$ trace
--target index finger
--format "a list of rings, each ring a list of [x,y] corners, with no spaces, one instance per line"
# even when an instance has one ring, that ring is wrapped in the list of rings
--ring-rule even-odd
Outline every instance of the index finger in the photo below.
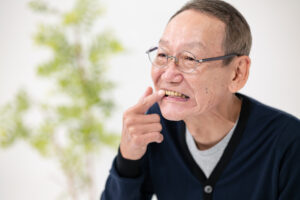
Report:
[[[142,97],[137,105],[138,112],[144,114],[154,103],[158,101],[165,95],[165,91],[164,90],[160,90],[158,91],[153,93],[153,92],[147,94]]]

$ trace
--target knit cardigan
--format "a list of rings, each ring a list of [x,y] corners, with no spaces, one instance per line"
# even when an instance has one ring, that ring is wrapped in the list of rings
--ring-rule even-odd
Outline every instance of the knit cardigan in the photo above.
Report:
[[[186,127],[184,121],[169,121],[162,117],[158,104],[154,104],[147,113],[156,113],[160,115],[164,140],[161,144],[153,143],[148,145],[147,151],[141,160],[133,161],[124,159],[120,153],[114,160],[105,188],[101,196],[101,200],[150,200],[155,193],[159,200],[300,200],[300,120],[293,116],[284,112],[265,105],[251,98],[241,94],[236,94],[242,101],[242,106],[237,126],[221,158],[210,176],[206,178],[204,174],[193,159],[186,144],[185,136]]]

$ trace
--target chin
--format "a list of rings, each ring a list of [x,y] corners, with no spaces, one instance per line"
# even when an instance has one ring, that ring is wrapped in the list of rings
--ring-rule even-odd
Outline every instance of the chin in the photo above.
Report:
[[[173,121],[180,121],[184,119],[184,112],[181,111],[183,110],[177,109],[173,107],[168,106],[160,105],[160,109],[163,117],[168,120]]]
[[[166,113],[162,112],[162,116],[166,119],[170,121],[180,121],[184,119],[182,117],[177,115],[178,114],[172,113]]]

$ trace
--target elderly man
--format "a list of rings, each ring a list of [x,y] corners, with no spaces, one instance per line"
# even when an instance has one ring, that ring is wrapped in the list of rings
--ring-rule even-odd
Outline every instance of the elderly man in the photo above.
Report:
[[[244,17],[232,6],[222,1],[216,0],[196,0],[189,2],[172,17],[166,27],[157,47],[147,50],[152,66],[151,74],[155,89],[148,88],[137,104],[125,111],[123,118],[123,128],[119,152],[114,162],[103,193],[100,199],[107,200],[113,199],[117,200],[150,199],[154,193],[159,200],[300,200],[300,121],[291,115],[267,106],[247,96],[237,93],[246,83],[249,76],[251,39],[250,29]]]

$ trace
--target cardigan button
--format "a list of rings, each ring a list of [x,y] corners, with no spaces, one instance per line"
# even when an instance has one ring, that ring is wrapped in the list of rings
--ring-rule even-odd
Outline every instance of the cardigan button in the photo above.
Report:
[[[206,185],[204,188],[204,192],[207,194],[211,194],[213,190],[213,187],[209,185]]]

